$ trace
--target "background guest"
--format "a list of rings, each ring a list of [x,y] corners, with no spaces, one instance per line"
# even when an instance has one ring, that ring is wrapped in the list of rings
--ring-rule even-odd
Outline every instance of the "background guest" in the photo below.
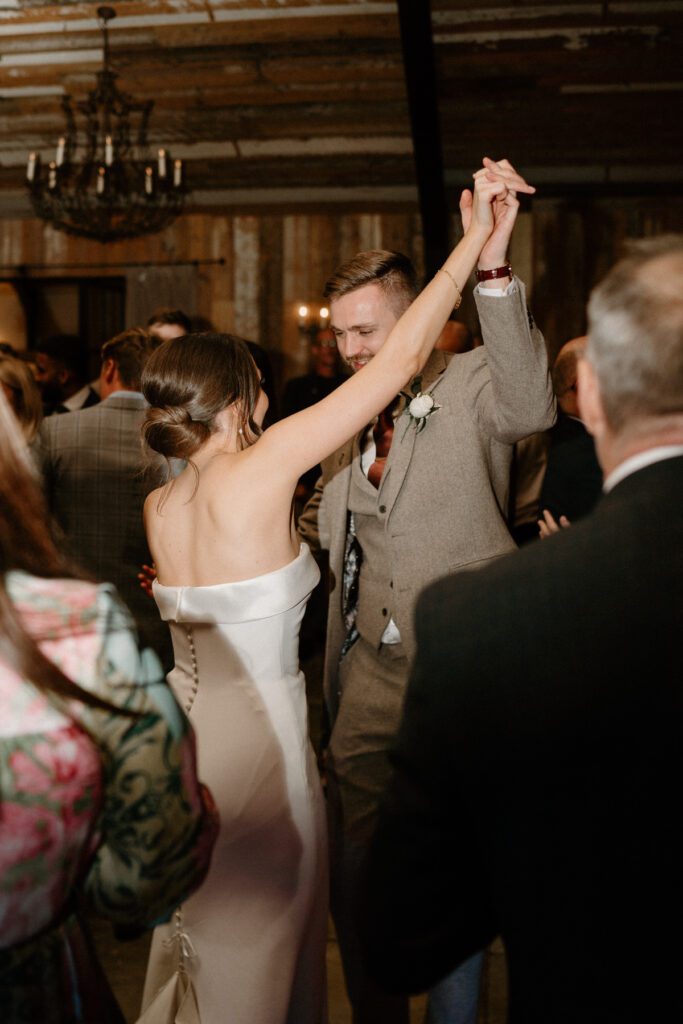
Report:
[[[253,341],[246,340],[247,345],[261,377],[261,387],[268,398],[268,408],[264,421],[264,430],[279,419],[277,396],[271,360],[269,355],[264,347]]]
[[[19,424],[25,440],[29,444],[35,439],[43,417],[41,395],[29,366],[23,361],[10,355],[0,354],[0,386]]]
[[[475,347],[472,333],[467,325],[457,318],[457,314],[453,311],[445,325],[435,347],[437,350],[455,353],[461,353],[470,351]]]
[[[340,385],[347,377],[340,371],[336,341],[333,333],[328,327],[318,331],[311,345],[311,370],[307,374],[288,380],[283,395],[283,416],[286,417],[307,408],[328,395]],[[303,475],[297,489],[297,498],[304,502],[311,493],[320,474],[320,467],[316,466]]]
[[[307,374],[293,378],[287,382],[283,396],[283,415],[288,416],[307,408],[328,395],[347,378],[340,372],[336,342],[333,332],[328,327],[318,331],[310,346],[311,368]]]
[[[111,587],[80,581],[49,537],[47,512],[21,435],[4,397],[0,395],[0,688],[0,779],[0,1002],[3,1024],[71,1024],[75,1021],[124,1024],[96,958],[78,912],[82,895],[94,910],[115,922],[145,927],[164,917],[202,881],[218,826],[210,796],[197,782],[193,736],[164,681],[160,664],[151,652],[137,652],[132,621]]]
[[[541,431],[521,440],[515,444],[511,466],[508,506],[508,519],[510,531],[517,545],[521,546],[538,538],[538,520],[540,504],[540,494],[546,469],[550,431]]]
[[[166,341],[189,334],[192,329],[190,317],[180,309],[159,308],[150,315],[146,325],[148,332],[162,341]]]
[[[55,335],[37,343],[35,347],[36,381],[41,391],[46,415],[74,411],[94,405],[100,400],[96,392],[88,384],[87,348],[81,339],[74,335]]]
[[[583,336],[568,341],[560,350],[552,368],[553,387],[558,404],[558,420],[549,433],[550,441],[546,471],[540,495],[540,509],[557,522],[562,518],[571,523],[590,512],[600,497],[603,475],[595,451],[595,444],[580,416],[578,388],[578,363],[584,354],[587,338]],[[547,535],[547,520],[539,520],[542,536]]]
[[[148,461],[143,455],[140,432],[146,405],[140,390],[140,375],[149,355],[161,343],[139,328],[130,329],[103,344],[100,381],[102,402],[95,407],[44,420],[40,436],[40,456],[49,506],[62,530],[71,556],[99,581],[113,582],[133,613],[143,643],[156,651],[167,668],[171,655],[169,632],[149,598],[141,591],[136,577],[141,565],[150,561],[142,520],[142,507],[147,493],[165,479],[164,460]]]

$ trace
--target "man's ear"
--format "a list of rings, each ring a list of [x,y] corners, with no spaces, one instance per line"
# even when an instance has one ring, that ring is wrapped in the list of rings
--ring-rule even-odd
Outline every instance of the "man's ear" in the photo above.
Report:
[[[593,367],[588,358],[584,356],[579,360],[577,368],[578,404],[580,417],[586,428],[596,440],[604,434],[607,425],[599,383]]]
[[[105,360],[102,364],[100,376],[101,380],[107,384],[111,384],[117,371],[117,366],[113,359],[110,358]]]

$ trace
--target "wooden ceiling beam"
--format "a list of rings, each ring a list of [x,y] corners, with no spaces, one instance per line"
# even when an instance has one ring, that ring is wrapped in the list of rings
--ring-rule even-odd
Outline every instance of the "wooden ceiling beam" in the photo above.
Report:
[[[398,0],[399,18],[417,182],[423,234],[425,270],[427,278],[431,278],[447,256],[449,245],[449,218],[444,177],[434,51],[431,22],[431,6],[429,0],[417,4],[410,0]]]

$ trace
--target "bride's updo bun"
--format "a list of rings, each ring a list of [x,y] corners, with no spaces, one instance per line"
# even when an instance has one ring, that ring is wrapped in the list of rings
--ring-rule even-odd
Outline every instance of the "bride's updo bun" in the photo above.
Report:
[[[142,391],[149,404],[143,431],[146,442],[155,451],[168,458],[190,459],[216,429],[216,416],[224,409],[237,401],[239,436],[245,446],[255,442],[261,430],[252,419],[260,391],[260,376],[244,340],[228,334],[208,333],[194,333],[164,342],[149,358],[142,376]]]
[[[148,410],[143,430],[147,444],[155,451],[168,458],[178,458],[188,460],[210,436],[212,432],[206,423],[193,420],[185,407],[175,407],[155,407]]]

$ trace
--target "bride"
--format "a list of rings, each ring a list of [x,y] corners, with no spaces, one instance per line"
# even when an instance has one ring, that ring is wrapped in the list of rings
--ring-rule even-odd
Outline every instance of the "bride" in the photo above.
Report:
[[[148,496],[144,514],[149,545],[159,573],[153,590],[161,615],[171,626],[176,664],[168,680],[195,726],[198,744],[199,774],[215,795],[221,818],[221,830],[205,885],[180,908],[173,921],[155,929],[143,1000],[143,1011],[181,964],[194,984],[202,1024],[321,1024],[326,1019],[325,978],[327,875],[323,805],[314,756],[308,738],[304,680],[298,666],[298,634],[305,604],[320,575],[308,548],[297,543],[290,510],[298,478],[364,428],[422,368],[494,225],[492,205],[506,195],[505,182],[493,172],[475,177],[474,197],[464,194],[473,214],[467,231],[440,271],[408,309],[369,364],[321,402],[260,432],[268,402],[245,342],[226,334],[194,334],[165,343],[150,357],[142,387],[150,406],[144,430],[148,444],[162,455],[188,461],[179,477]]]

